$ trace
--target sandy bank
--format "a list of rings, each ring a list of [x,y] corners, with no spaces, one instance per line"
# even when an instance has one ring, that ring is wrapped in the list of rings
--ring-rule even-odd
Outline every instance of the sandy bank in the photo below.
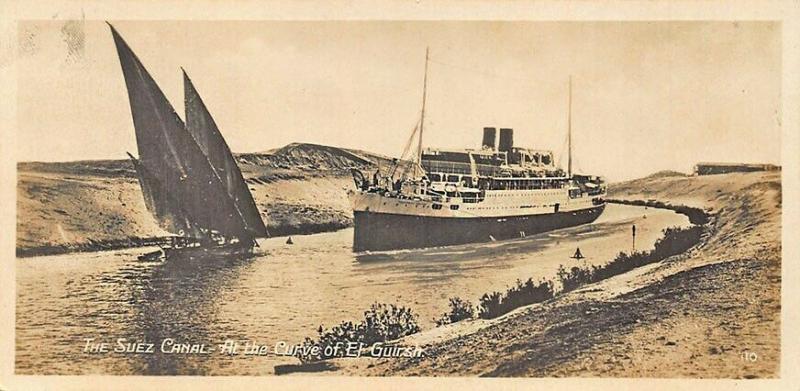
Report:
[[[156,244],[169,234],[157,226],[145,207],[137,180],[130,177],[100,177],[88,175],[69,175],[24,171],[18,173],[17,208],[17,256],[26,256],[119,248]],[[316,233],[344,228],[352,225],[351,212],[347,203],[345,188],[353,183],[348,175],[311,175],[260,183],[249,183],[250,187],[271,236]]]
[[[129,162],[124,160],[55,163],[19,163],[18,168],[17,195],[17,256],[28,256],[80,251],[102,250],[156,244],[169,234],[158,227],[146,209],[133,168]],[[349,167],[370,167],[374,161],[386,165],[385,158],[363,152],[308,144],[291,144],[270,153],[238,155],[240,167],[271,236],[315,233],[341,229],[352,225],[352,214],[345,191],[353,186]]]
[[[712,214],[707,233],[699,246],[689,252],[574,291],[547,302],[520,309],[498,319],[469,321],[427,331],[407,338],[403,343],[425,345],[426,357],[414,359],[337,359],[338,373],[376,376],[401,375],[444,376],[463,375],[498,376],[584,376],[738,378],[773,377],[778,375],[780,354],[781,186],[779,173],[747,173],[698,177],[670,176],[646,178],[612,186],[609,197],[621,200],[642,200],[701,208]],[[750,353],[756,353],[755,361],[742,358]]]

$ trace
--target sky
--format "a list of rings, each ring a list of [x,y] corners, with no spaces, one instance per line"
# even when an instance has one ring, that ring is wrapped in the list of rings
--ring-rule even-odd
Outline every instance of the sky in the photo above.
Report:
[[[430,48],[424,146],[438,148],[478,148],[483,126],[514,128],[516,146],[553,150],[565,166],[568,107],[568,79],[572,78],[573,157],[577,171],[623,181],[666,169],[687,172],[699,161],[756,162],[780,164],[781,60],[780,23],[769,22],[640,22],[298,21],[119,21],[113,23],[144,64],[180,114],[183,110],[181,66],[187,71],[234,152],[261,152],[296,141],[355,148],[393,156],[400,154],[420,115],[426,48]],[[134,131],[122,72],[108,26],[102,21],[24,21],[18,26],[17,159],[23,161],[55,161],[126,158],[125,151],[136,151]]]

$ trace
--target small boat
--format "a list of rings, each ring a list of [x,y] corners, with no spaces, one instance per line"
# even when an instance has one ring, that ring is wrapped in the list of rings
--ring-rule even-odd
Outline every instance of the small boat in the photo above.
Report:
[[[164,255],[164,254],[163,250],[159,249],[154,251],[142,254],[137,257],[138,261],[149,262],[154,262],[160,260],[161,260]]]
[[[147,208],[160,227],[174,235],[168,243],[161,246],[164,258],[249,254],[257,244],[255,239],[269,236],[265,224],[233,156],[214,120],[187,74],[183,71],[186,123],[180,118],[160,88],[128,45],[113,26],[109,24],[116,47],[126,84],[137,143],[139,158],[128,153],[135,169]],[[158,259],[157,251],[141,255],[143,259]]]
[[[578,260],[580,259],[584,259],[585,257],[581,252],[579,247],[577,247],[575,252],[570,258]]]

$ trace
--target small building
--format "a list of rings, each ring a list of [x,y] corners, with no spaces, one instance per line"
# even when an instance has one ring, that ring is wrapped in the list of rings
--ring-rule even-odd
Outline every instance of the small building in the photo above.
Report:
[[[770,164],[757,164],[735,163],[703,162],[704,163],[699,163],[694,166],[694,171],[695,175],[709,175],[722,174],[736,172],[772,171],[781,171],[781,166]]]

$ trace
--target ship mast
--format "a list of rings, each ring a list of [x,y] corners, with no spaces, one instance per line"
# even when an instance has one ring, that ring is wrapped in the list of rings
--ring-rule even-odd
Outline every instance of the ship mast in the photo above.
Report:
[[[416,153],[417,159],[414,169],[414,178],[421,176],[417,175],[417,171],[421,165],[422,145],[424,125],[425,111],[426,99],[427,77],[429,57],[429,47],[426,47],[425,69],[423,87],[422,106],[417,149]]]
[[[568,171],[567,173],[570,180],[572,177],[572,145],[571,122],[571,118],[572,96],[572,78],[570,75],[569,82],[569,86],[568,109]]]

